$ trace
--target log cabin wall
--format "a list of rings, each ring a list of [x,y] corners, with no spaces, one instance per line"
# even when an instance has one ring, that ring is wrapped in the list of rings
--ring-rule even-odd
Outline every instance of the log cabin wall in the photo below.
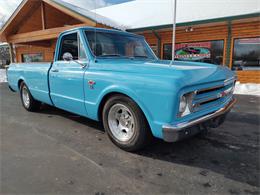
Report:
[[[54,54],[56,45],[56,40],[49,40],[48,43],[50,45],[45,46],[29,45],[17,45],[15,49],[16,55],[16,61],[21,63],[22,61],[22,56],[26,54],[42,54],[44,63],[45,62],[48,62],[53,61]]]
[[[229,34],[228,26],[228,22],[217,23],[213,24],[192,26],[193,30],[187,32],[184,30],[188,27],[177,27],[176,32],[176,44],[181,43],[198,42],[203,41],[222,40],[224,41],[223,58],[223,64],[231,68],[232,68],[232,61],[234,42],[234,38],[239,38],[260,37],[260,21],[259,17],[251,20],[247,20],[246,19],[244,23],[243,20],[233,21],[231,24],[231,34]],[[242,83],[260,83],[260,70],[244,70],[242,71],[236,71],[238,77],[238,81]],[[163,59],[163,45],[172,43],[172,29],[160,29],[155,32],[161,37],[161,42],[160,53],[160,58]],[[154,33],[150,30],[151,31],[139,32],[136,33],[143,35],[151,46],[158,46],[158,39]],[[231,43],[227,40],[230,38],[231,39]],[[228,43],[230,48],[228,51]]]
[[[214,24],[214,27],[211,23],[211,26],[194,26],[192,32],[187,32],[185,31],[186,27],[177,28],[176,31],[176,44],[181,43],[195,42],[204,41],[219,40],[223,40],[224,42],[224,52],[225,50],[226,44],[226,40],[228,36],[228,32],[227,25],[225,24]],[[172,42],[172,30],[170,29],[168,30],[162,30],[157,32],[157,33],[161,38],[161,47],[159,48],[161,53],[160,58],[163,58],[163,45],[166,44],[171,44]],[[151,32],[143,32],[145,33],[140,33],[138,34],[142,34],[150,45],[157,45],[157,41],[158,41],[155,35]],[[225,61],[225,51],[224,53],[224,57],[223,61]]]

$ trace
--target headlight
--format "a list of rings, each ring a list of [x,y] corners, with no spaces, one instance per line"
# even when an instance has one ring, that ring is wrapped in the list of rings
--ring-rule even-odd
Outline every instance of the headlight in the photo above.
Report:
[[[182,96],[180,100],[179,113],[181,113],[182,114],[185,110],[187,106],[187,100],[185,96]]]
[[[181,117],[182,117],[191,113],[192,107],[192,103],[193,97],[196,92],[190,92],[192,93],[188,93],[182,96],[181,97],[180,99],[179,112],[178,116]]]

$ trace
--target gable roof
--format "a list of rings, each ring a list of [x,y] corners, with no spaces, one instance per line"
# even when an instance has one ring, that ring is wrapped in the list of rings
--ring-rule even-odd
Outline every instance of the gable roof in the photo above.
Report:
[[[58,5],[63,7],[74,12],[75,13],[80,15],[86,18],[96,22],[100,24],[101,24],[114,28],[118,29],[125,30],[123,25],[116,23],[113,19],[103,16],[99,14],[94,11],[88,10],[78,6],[73,5],[69,3],[65,2],[62,0],[42,0],[48,2],[53,2]]]
[[[173,23],[173,0],[136,0],[125,3],[114,5],[107,7],[96,9],[96,13],[105,17],[112,19],[116,22],[125,26],[124,28],[130,29],[137,29],[149,27],[169,25]],[[250,14],[258,14],[259,17],[260,9],[260,4],[259,0],[192,0],[177,0],[177,9],[176,18],[177,24],[199,21],[214,19],[219,18],[224,18],[234,16],[238,16]]]
[[[119,25],[111,19],[107,18],[89,10],[79,7],[63,1],[64,0],[41,0],[44,2],[50,5],[60,8],[65,8],[68,12],[72,12],[78,16],[82,18],[83,17],[84,18],[106,26],[119,29],[124,30],[123,26]],[[22,8],[25,6],[28,1],[35,1],[33,0],[23,0],[19,5],[14,12],[5,23],[0,31],[1,34],[6,28],[14,19]]]

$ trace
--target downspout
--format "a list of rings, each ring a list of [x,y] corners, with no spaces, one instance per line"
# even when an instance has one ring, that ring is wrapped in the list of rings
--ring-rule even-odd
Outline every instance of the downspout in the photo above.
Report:
[[[161,36],[154,30],[152,30],[152,31],[154,35],[157,39],[157,55],[161,60]]]

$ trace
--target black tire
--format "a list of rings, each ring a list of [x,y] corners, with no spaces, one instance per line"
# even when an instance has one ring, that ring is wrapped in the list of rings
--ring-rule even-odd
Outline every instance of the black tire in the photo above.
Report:
[[[126,151],[133,152],[141,149],[148,145],[151,141],[152,139],[152,135],[147,121],[143,113],[137,104],[131,99],[125,96],[121,95],[116,95],[112,97],[105,103],[105,104],[103,108],[102,117],[103,125],[109,137],[114,144],[120,148]],[[130,140],[126,141],[121,141],[114,136],[109,126],[108,117],[110,109],[116,104],[120,104],[128,108],[132,114],[135,123],[134,128],[133,134]]]
[[[26,110],[31,112],[39,110],[40,106],[41,106],[41,102],[38,101],[33,98],[30,92],[28,87],[27,86],[23,81],[20,85],[20,95],[21,101],[23,106]],[[26,90],[27,90],[28,94],[28,101],[29,99],[28,104],[24,103],[26,102],[23,97],[23,91]]]

